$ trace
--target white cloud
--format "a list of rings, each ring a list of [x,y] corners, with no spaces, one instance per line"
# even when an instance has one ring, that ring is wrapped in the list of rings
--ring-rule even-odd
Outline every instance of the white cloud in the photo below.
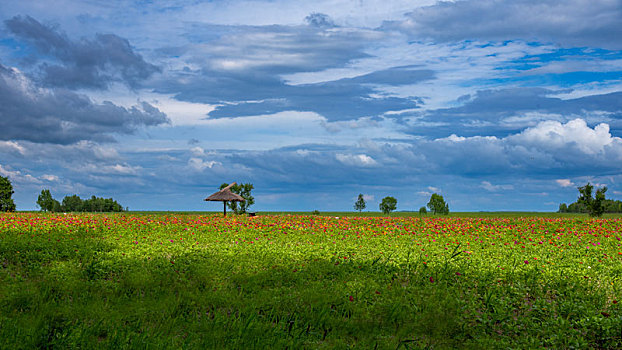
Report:
[[[41,176],[41,179],[52,182],[57,182],[59,181],[59,177],[55,175],[45,174]]]
[[[211,169],[212,167],[216,165],[220,165],[222,163],[215,161],[208,161],[198,158],[193,158],[195,157],[191,158],[190,158],[188,162],[188,166],[193,169],[199,171],[201,171],[207,168]]]
[[[16,170],[11,170],[4,167],[0,164],[0,175],[9,178],[13,182],[19,183],[34,184],[38,184],[42,182],[35,177],[29,174],[24,174],[20,171]]]
[[[195,147],[190,149],[191,153],[196,156],[203,156],[205,153],[204,149],[200,147]]]
[[[575,184],[569,179],[559,179],[555,180],[558,185],[562,187],[568,187],[575,186]]]
[[[24,155],[26,151],[24,147],[17,142],[13,141],[0,141],[0,150],[2,150],[5,152],[9,152],[14,151],[22,155]]]
[[[138,175],[143,168],[139,166],[135,166],[120,164],[104,165],[96,164],[87,164],[77,170],[93,174],[119,175]]]
[[[362,167],[371,167],[377,165],[377,162],[371,157],[367,155],[363,154],[354,155],[350,154],[345,154],[337,153],[335,156],[337,160],[346,165]]]
[[[517,143],[534,146],[550,150],[566,150],[570,147],[577,147],[581,152],[591,155],[604,152],[606,146],[612,145],[615,142],[622,147],[622,139],[612,136],[609,131],[609,125],[604,123],[598,124],[593,129],[588,126],[585,120],[581,119],[574,119],[565,124],[555,121],[546,121],[540,122],[537,126],[529,128],[517,135],[507,138]]]
[[[514,189],[514,186],[509,184],[503,185],[494,185],[492,184],[488,181],[482,181],[480,185],[480,186],[488,191],[492,192],[496,192],[502,190],[510,190]]]

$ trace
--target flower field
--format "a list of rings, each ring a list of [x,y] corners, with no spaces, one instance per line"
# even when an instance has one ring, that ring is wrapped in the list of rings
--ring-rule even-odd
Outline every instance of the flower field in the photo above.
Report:
[[[291,216],[232,217],[188,215],[90,214],[62,215],[21,213],[0,215],[0,348],[220,348],[379,348],[622,348],[622,219],[556,218],[414,218]]]

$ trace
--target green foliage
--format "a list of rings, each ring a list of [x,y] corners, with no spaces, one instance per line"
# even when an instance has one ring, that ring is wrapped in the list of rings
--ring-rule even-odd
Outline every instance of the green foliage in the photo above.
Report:
[[[71,196],[67,196],[63,198],[62,202],[62,206],[66,212],[79,212],[83,211],[84,202],[83,201],[78,195],[73,195]]]
[[[423,207],[420,207],[419,212],[420,215],[425,215],[427,214],[427,210],[425,206],[421,206]]]
[[[54,200],[49,189],[43,189],[38,197],[36,204],[40,207],[42,211],[51,212],[53,211],[54,207]]]
[[[559,206],[559,208],[558,212],[563,213],[568,212],[568,208],[566,204],[565,203],[561,203]]]
[[[102,198],[94,196],[90,196],[92,197],[83,201],[81,206],[83,212],[122,212],[124,207],[111,198]]]
[[[251,194],[251,192],[254,187],[251,183],[247,183],[243,184],[235,184],[230,188],[231,192],[235,193],[239,195],[246,200],[243,202],[228,202],[227,205],[235,214],[242,214],[246,213],[249,207],[255,203],[254,198]],[[224,183],[219,187],[222,189],[228,186],[230,184]]]
[[[430,199],[428,203],[427,202],[427,207],[431,210],[433,214],[442,214],[447,215],[449,212],[449,208],[442,195],[440,195],[436,193],[435,193],[433,194],[432,194]]]
[[[12,185],[10,181],[7,177],[0,176],[0,212],[12,212],[16,210],[15,204],[12,198],[13,193],[14,193]]]
[[[363,194],[359,194],[358,197],[357,201],[354,204],[354,209],[359,211],[360,212],[364,209],[366,208],[366,202],[365,202]]]
[[[62,203],[53,198],[49,190],[45,189],[44,188],[38,198],[37,203],[43,211],[56,212],[120,212],[124,211],[122,205],[111,198],[103,198],[92,196],[88,199],[82,200],[78,195],[64,196]]]
[[[586,185],[578,188],[580,194],[576,202],[569,205],[562,203],[560,204],[558,213],[589,213],[590,216],[599,217],[604,213],[622,213],[622,201],[606,199],[605,194],[608,188],[605,186],[596,190],[595,196],[592,194],[595,187],[588,182]]]
[[[396,209],[397,204],[397,200],[394,197],[388,196],[384,198],[383,198],[379,206],[379,209],[385,214],[389,214]]]
[[[315,216],[319,216],[320,215],[320,211],[318,210],[313,210],[311,213],[311,215]]]
[[[56,213],[65,211],[64,210],[64,209],[59,201],[53,199],[52,203],[53,203],[51,211]]]

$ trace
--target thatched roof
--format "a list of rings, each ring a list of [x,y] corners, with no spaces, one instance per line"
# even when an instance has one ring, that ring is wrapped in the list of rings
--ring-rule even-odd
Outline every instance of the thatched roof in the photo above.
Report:
[[[232,192],[231,193],[230,187],[231,187],[237,183],[234,182],[229,185],[221,190],[211,195],[207,198],[206,197],[205,201],[245,201],[245,199],[239,195]]]

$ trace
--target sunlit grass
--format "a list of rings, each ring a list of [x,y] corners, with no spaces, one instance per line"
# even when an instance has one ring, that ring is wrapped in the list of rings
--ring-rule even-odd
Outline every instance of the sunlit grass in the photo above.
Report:
[[[618,219],[595,220],[580,216],[560,218],[532,217],[479,218],[451,217],[351,217],[286,215],[257,217],[167,214],[110,214],[50,215],[32,214],[0,214],[0,348],[70,347],[75,348],[398,348],[614,348],[622,346],[622,312],[619,305],[622,283],[622,221]]]

